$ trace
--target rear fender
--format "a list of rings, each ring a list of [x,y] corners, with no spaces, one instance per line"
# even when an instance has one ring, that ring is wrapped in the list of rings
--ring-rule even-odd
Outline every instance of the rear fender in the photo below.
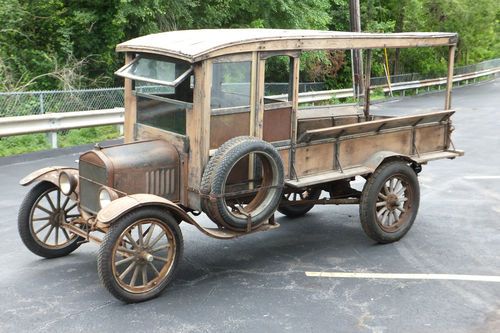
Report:
[[[397,159],[406,161],[411,164],[418,165],[418,163],[408,156],[390,151],[381,151],[372,155],[364,164],[364,166],[368,167],[374,171],[376,169],[382,164],[388,160]]]
[[[78,169],[69,167],[57,166],[53,166],[37,170],[31,173],[22,179],[20,180],[19,184],[23,186],[29,185],[36,181],[47,181],[52,183],[58,186],[59,184],[59,176],[62,171],[64,171],[77,177],[78,177]]]

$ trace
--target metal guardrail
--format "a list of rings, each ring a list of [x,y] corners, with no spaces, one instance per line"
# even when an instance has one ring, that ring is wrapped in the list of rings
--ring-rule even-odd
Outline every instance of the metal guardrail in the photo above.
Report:
[[[433,86],[445,85],[447,82],[446,76],[441,78],[395,83],[391,84],[391,89],[386,85],[371,86],[372,90],[381,89],[386,93],[390,92],[410,90],[416,90]],[[303,93],[299,93],[299,103],[311,103],[325,101],[335,98],[336,99],[353,97],[353,89],[341,89],[339,90],[329,90]],[[476,79],[480,77],[493,75],[500,72],[500,67],[467,74],[455,75],[452,82],[459,82]],[[287,98],[286,94],[270,96],[268,98],[279,99]]]
[[[62,130],[109,125],[122,125],[124,120],[124,108],[109,109],[88,111],[81,111],[62,113],[49,113],[40,115],[20,116],[0,118],[0,137],[36,133],[45,132],[49,134],[48,138],[53,149],[57,147],[57,132]]]
[[[114,108],[100,110],[67,112],[59,113],[49,113],[37,115],[6,117],[0,118],[0,137],[44,132],[49,133],[49,140],[53,148],[57,148],[57,131],[79,128],[109,125],[122,125],[124,118],[124,108]],[[352,89],[342,89],[338,90],[316,91],[299,93],[299,103],[311,103],[330,100],[333,98],[343,98],[352,97],[353,93]],[[391,85],[392,91],[402,91],[414,89],[420,89],[433,86],[445,85],[448,80],[444,77],[442,78],[416,81],[395,83]],[[486,76],[494,75],[500,72],[500,67],[470,73],[455,75],[452,82],[459,82],[471,80]],[[384,92],[389,92],[389,87],[385,85],[371,87],[374,89],[383,89]],[[287,95],[268,96],[277,99],[287,97]]]

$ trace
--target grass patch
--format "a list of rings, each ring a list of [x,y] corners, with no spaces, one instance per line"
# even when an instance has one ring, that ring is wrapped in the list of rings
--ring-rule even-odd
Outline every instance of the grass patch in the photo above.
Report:
[[[109,126],[105,126],[70,130],[58,132],[58,143],[59,147],[69,147],[78,145],[89,144],[117,138],[120,136],[117,125],[110,125]],[[0,157],[15,155],[49,149],[51,148],[48,142],[46,134],[41,133],[39,134],[32,134],[0,138]]]
[[[117,138],[119,137],[119,132],[117,126],[109,125],[111,126],[93,127],[91,128],[75,129],[67,131],[64,134],[58,133],[58,143],[59,147],[67,147],[85,144],[89,144]]]

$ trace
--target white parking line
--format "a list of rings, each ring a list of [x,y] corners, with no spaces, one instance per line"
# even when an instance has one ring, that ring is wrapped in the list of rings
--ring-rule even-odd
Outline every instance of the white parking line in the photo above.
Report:
[[[469,281],[492,282],[500,282],[500,276],[474,275],[448,274],[404,274],[382,273],[367,273],[345,272],[305,272],[306,276],[311,277],[347,278],[374,279],[405,279],[428,280],[448,280]]]
[[[462,178],[469,180],[487,180],[496,179],[500,179],[500,176],[496,176],[490,175],[492,176],[465,176]]]

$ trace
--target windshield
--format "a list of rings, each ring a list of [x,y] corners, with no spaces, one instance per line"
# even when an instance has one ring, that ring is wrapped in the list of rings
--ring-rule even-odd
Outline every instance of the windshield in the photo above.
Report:
[[[127,78],[162,85],[170,86],[174,87],[180,84],[192,71],[192,66],[187,62],[172,58],[164,57],[157,57],[153,55],[146,55],[140,54],[132,62],[124,66],[117,71],[116,75]]]
[[[192,71],[192,67],[189,63],[176,59],[165,57],[159,57],[152,55],[139,55],[130,63],[117,71],[117,75],[131,79],[133,79],[133,89],[137,102],[137,123],[180,134],[185,135],[186,131],[186,110],[191,109],[193,100],[194,76],[190,75]]]

